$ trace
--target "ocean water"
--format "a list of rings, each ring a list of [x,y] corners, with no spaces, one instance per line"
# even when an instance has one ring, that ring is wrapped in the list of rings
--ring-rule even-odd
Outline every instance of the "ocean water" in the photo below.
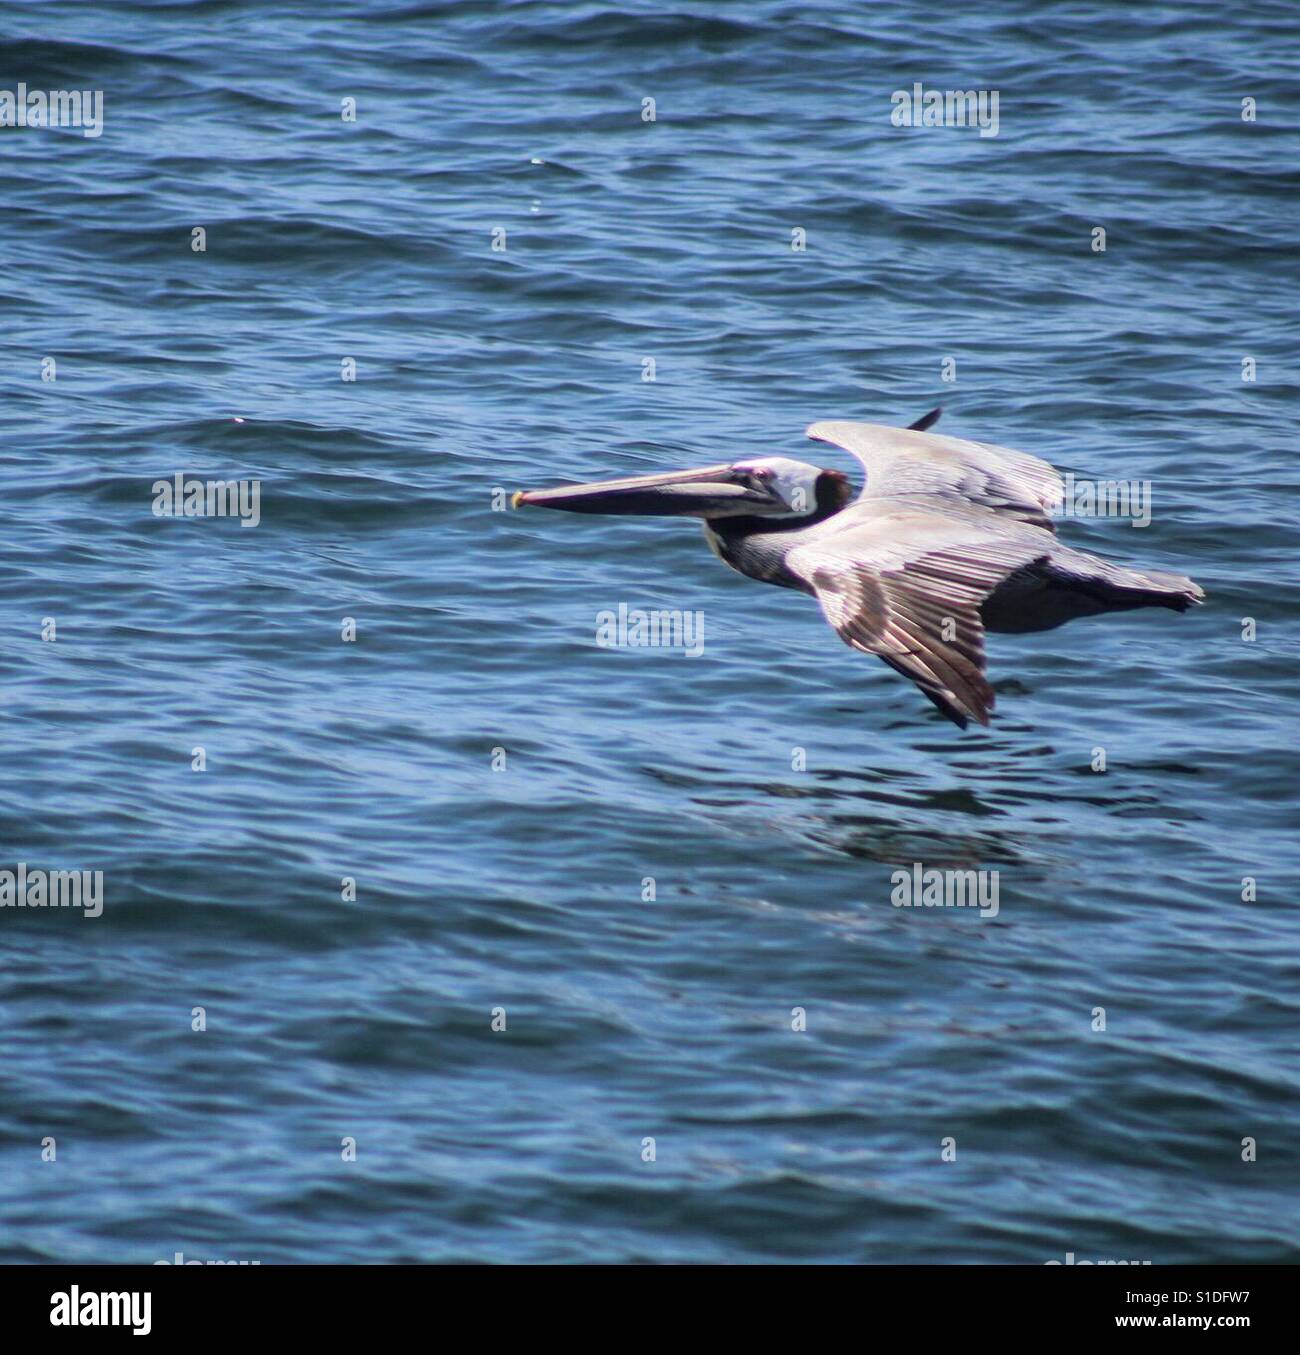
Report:
[[[0,128],[0,515],[4,786],[0,870],[102,870],[103,912],[0,907],[0,1258],[9,1261],[711,1261],[960,1262],[1300,1260],[1297,645],[1297,13],[1291,4],[1015,3],[961,10],[902,4],[130,3],[8,2],[0,13],[0,88],[102,90],[103,130]],[[896,675],[838,642],[811,601],[730,574],[689,523],[501,511],[503,491],[772,453],[852,468],[801,430],[820,417],[905,424],[942,402],[941,430],[1033,451],[1076,475],[1151,482],[1152,522],[1063,521],[1070,544],[1195,577],[1209,596],[1193,613],[1133,612],[988,645],[999,705],[993,728],[958,732]],[[260,522],[155,516],[153,483],[177,475],[259,482]],[[892,906],[895,869],[996,870],[999,913]],[[914,87],[998,91],[999,129],[893,126],[891,93]],[[702,614],[704,651],[598,646],[597,616],[621,606]]]

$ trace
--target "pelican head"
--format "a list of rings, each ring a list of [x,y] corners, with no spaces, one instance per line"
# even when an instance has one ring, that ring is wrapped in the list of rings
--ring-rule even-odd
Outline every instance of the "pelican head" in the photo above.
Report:
[[[511,498],[513,507],[530,506],[593,514],[694,517],[709,520],[731,517],[764,517],[802,519],[840,510],[852,495],[845,475],[788,458],[773,456],[690,470],[673,471],[543,490],[518,492]]]

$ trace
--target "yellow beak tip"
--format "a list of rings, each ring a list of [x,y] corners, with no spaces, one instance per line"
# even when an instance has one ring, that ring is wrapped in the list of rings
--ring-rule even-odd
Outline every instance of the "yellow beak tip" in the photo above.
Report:
[[[511,496],[510,503],[512,509],[518,509],[523,496],[523,491],[517,491]]]

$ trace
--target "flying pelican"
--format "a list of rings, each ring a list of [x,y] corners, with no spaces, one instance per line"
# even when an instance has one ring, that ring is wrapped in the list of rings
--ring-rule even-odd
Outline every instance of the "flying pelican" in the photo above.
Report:
[[[860,422],[828,421],[810,424],[806,435],[850,452],[866,471],[866,485],[856,498],[842,472],[779,456],[514,494],[512,504],[594,514],[685,516],[703,519],[708,544],[729,567],[756,580],[812,594],[832,628],[853,648],[876,656],[913,682],[943,714],[963,729],[972,718],[987,726],[996,697],[985,675],[984,632],[1022,633],[1047,630],[1080,616],[1155,605],[1182,612],[1205,595],[1188,577],[1153,570],[1137,571],[1068,547],[1057,539],[1050,513],[1061,506],[1064,486],[1056,469],[1038,458],[1005,448],[927,433],[942,411],[935,409],[906,429]]]

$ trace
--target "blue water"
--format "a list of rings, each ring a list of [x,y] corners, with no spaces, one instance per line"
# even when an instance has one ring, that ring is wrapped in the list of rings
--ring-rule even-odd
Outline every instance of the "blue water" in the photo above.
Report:
[[[1293,5],[592,4],[7,3],[0,17],[0,87],[103,89],[104,130],[1,129],[0,612],[4,706],[0,868],[102,870],[104,914],[0,908],[0,1258],[13,1261],[261,1260],[776,1261],[1300,1260],[1297,657],[1296,265],[1300,245],[1296,15]],[[811,602],[725,571],[690,524],[494,511],[494,492],[770,453],[851,466],[801,433],[817,417],[906,423],[941,402],[946,431],[1030,450],[1079,475],[1152,481],[1153,522],[1066,521],[1070,544],[1195,577],[1210,596],[1194,613],[1135,612],[989,643],[999,707],[993,728],[958,732],[901,679],[837,641]],[[910,864],[999,871],[1000,913],[892,907],[891,872]],[[261,523],[154,516],[152,483],[176,474],[261,481]],[[891,93],[913,86],[999,90],[1000,132],[891,126]],[[705,652],[597,647],[596,614],[620,606],[702,611]]]

